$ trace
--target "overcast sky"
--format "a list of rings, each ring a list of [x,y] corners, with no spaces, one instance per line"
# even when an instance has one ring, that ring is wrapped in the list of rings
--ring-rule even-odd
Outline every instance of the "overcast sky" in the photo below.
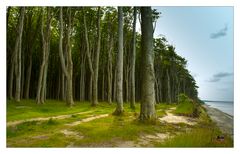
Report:
[[[158,20],[154,35],[156,37],[160,35],[160,34],[165,35],[170,44],[174,45],[178,54],[184,57],[188,60],[188,68],[195,79],[199,88],[199,96],[201,99],[214,100],[223,100],[233,101],[233,27],[233,7],[152,7],[163,13]]]

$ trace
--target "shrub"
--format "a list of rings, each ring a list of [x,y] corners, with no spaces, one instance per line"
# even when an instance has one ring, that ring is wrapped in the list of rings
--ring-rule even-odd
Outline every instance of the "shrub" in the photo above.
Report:
[[[179,94],[178,97],[178,103],[179,103],[175,111],[175,114],[181,115],[194,117],[198,117],[200,112],[199,113],[199,108],[200,104],[196,102],[184,94]]]

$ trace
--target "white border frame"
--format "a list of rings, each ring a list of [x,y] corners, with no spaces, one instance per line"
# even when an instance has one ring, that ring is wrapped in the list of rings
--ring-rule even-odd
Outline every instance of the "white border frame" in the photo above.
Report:
[[[0,5],[0,19],[1,23],[0,34],[0,49],[1,47],[0,56],[0,70],[4,73],[0,77],[1,86],[0,89],[1,104],[0,111],[0,124],[1,122],[0,131],[0,147],[1,153],[7,153],[12,154],[17,153],[34,154],[32,153],[38,154],[47,152],[52,153],[66,153],[70,152],[79,154],[84,152],[89,153],[96,153],[100,152],[105,154],[120,153],[148,153],[155,154],[176,153],[180,154],[182,153],[186,154],[199,153],[219,153],[223,154],[230,153],[240,153],[240,123],[239,125],[240,117],[240,77],[239,73],[240,65],[240,11],[240,5],[239,0],[163,0],[136,0],[132,1],[120,0],[55,0],[1,0]],[[42,148],[6,148],[6,6],[234,6],[234,148],[76,148],[72,149],[64,148],[48,148],[50,149]]]

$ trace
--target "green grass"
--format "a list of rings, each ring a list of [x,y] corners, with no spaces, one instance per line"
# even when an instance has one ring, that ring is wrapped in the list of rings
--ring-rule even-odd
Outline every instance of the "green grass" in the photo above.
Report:
[[[75,105],[71,108],[66,106],[65,102],[54,100],[47,100],[45,104],[37,105],[35,101],[36,100],[21,100],[21,102],[17,102],[8,100],[7,103],[7,121],[23,120],[32,118],[41,117],[45,117],[61,115],[66,114],[73,114],[86,111],[94,111],[94,107],[90,107],[92,106],[88,103],[86,102],[75,102]],[[102,103],[97,107],[103,109],[102,112],[110,112],[114,107],[114,105],[105,105],[108,103]],[[100,110],[99,113],[101,112]]]
[[[181,128],[173,124],[167,125],[169,124],[163,124],[158,122],[154,125],[148,125],[142,124],[137,121],[135,117],[129,118],[129,115],[126,115],[118,117],[114,116],[110,116],[106,118],[92,121],[84,124],[85,125],[74,126],[73,130],[81,133],[85,136],[82,140],[78,140],[75,144],[76,144],[76,146],[84,147],[95,146],[95,145],[100,146],[98,145],[107,146],[114,146],[116,142],[134,141],[136,143],[140,142],[138,140],[141,135],[146,134],[150,134],[154,135],[156,133],[166,133],[175,134],[176,131],[180,132],[185,130],[186,126],[187,125],[181,125]],[[100,126],[102,127],[96,127],[96,125]]]
[[[157,117],[162,117],[166,115],[166,110],[168,110],[169,109],[178,106],[175,104],[169,104],[165,103],[161,103],[159,104],[158,104],[155,106],[157,115],[159,116]]]
[[[220,135],[221,135],[221,133],[218,129],[214,127],[215,128],[196,128],[188,131],[188,132],[180,134],[173,138],[163,143],[159,143],[155,144],[155,146],[160,147],[233,147],[233,142],[231,138],[230,137],[226,135],[225,139],[226,140],[222,141],[217,140],[217,136]]]
[[[179,104],[174,112],[175,114],[184,115],[191,115],[193,113],[194,109],[194,105],[191,103],[183,103]]]
[[[136,109],[132,110],[126,102],[124,105],[124,114],[121,116],[113,116],[111,113],[115,110],[116,104],[109,104],[101,101],[96,107],[91,107],[90,102],[76,102],[76,105],[71,108],[67,107],[64,102],[61,102],[53,100],[48,100],[44,105],[36,105],[34,100],[24,100],[19,103],[12,101],[8,101],[7,108],[7,121],[19,120],[23,120],[38,117],[46,117],[67,114],[72,115],[68,118],[64,119],[50,119],[46,121],[37,121],[25,122],[15,126],[11,126],[7,127],[7,147],[65,147],[72,143],[78,147],[112,147],[116,146],[119,142],[124,143],[127,141],[132,141],[138,144],[140,137],[145,134],[152,134],[159,133],[168,134],[172,137],[164,142],[153,141],[150,144],[156,147],[203,147],[201,146],[211,147],[226,146],[231,147],[233,143],[232,139],[227,136],[225,143],[215,141],[216,135],[221,134],[221,133],[215,124],[214,125],[202,107],[200,109],[201,113],[198,119],[198,124],[195,126],[190,126],[186,124],[175,124],[163,123],[159,121],[154,125],[150,125],[142,124],[137,120],[139,115],[140,104],[136,102]],[[99,114],[110,114],[108,117],[97,119],[74,126],[65,125]],[[161,117],[165,115],[167,109],[178,106],[175,104],[162,104],[156,104],[156,111],[158,116]],[[61,132],[64,130],[75,132],[81,137],[75,136],[66,136]],[[81,114],[77,114],[75,113],[90,111],[92,112]]]
[[[198,119],[198,124],[192,127],[188,127],[187,131],[184,132],[179,134],[174,137],[170,138],[170,139],[163,143],[158,143],[157,141],[154,145],[157,147],[233,147],[233,140],[229,135],[225,134],[222,133],[216,125],[209,117],[203,107],[200,106],[199,109],[200,113]],[[222,141],[217,140],[217,135],[224,135],[226,140]]]

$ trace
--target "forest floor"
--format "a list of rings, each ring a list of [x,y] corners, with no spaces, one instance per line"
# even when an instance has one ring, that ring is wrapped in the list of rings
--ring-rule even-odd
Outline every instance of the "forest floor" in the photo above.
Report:
[[[64,102],[53,100],[48,100],[44,105],[36,105],[34,100],[24,100],[19,103],[12,101],[7,101],[7,147],[233,147],[233,139],[226,133],[221,131],[213,121],[208,116],[204,108],[201,108],[201,113],[199,118],[194,118],[182,116],[178,116],[173,113],[176,108],[177,104],[157,104],[156,109],[158,117],[158,121],[154,125],[146,124],[141,124],[138,120],[140,104],[136,103],[136,109],[132,110],[126,102],[124,105],[124,115],[120,116],[113,116],[112,113],[115,108],[115,104],[108,104],[101,101],[97,107],[91,107],[89,102],[76,102],[75,106],[70,108],[66,106]],[[217,136],[224,135],[224,140],[218,140]]]

